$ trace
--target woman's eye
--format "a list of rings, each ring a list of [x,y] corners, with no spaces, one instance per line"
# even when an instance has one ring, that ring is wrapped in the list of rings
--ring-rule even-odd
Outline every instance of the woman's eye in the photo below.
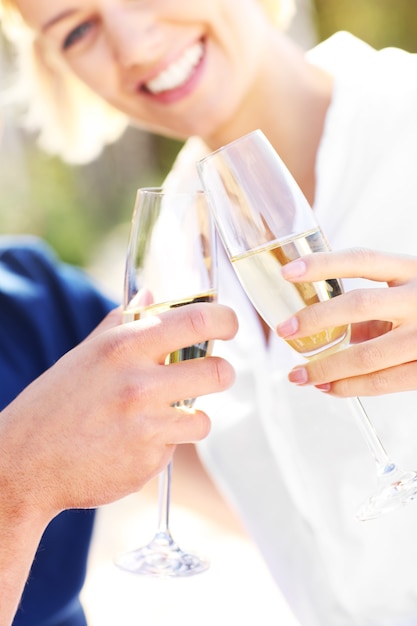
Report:
[[[82,40],[85,35],[89,32],[92,27],[92,22],[85,22],[77,27],[69,33],[67,37],[65,38],[62,46],[63,50],[67,50],[72,46]]]

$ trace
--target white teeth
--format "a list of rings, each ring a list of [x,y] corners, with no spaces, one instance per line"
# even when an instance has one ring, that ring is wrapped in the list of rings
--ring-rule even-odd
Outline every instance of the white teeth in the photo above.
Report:
[[[194,69],[198,64],[203,56],[204,50],[203,44],[199,42],[187,50],[180,58],[165,69],[157,76],[146,83],[146,87],[151,93],[156,94],[177,88],[186,82],[190,77]]]

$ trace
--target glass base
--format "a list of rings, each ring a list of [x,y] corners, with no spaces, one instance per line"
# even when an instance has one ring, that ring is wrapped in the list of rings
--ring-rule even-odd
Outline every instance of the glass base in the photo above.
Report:
[[[361,521],[365,521],[378,518],[384,514],[401,508],[414,500],[417,496],[417,472],[411,471],[404,472],[400,470],[393,464],[387,467],[385,472],[380,476],[376,493],[367,500],[359,509],[356,516]]]
[[[186,577],[201,573],[205,571],[209,568],[209,562],[197,556],[185,552],[180,549],[169,534],[163,533],[158,533],[155,537],[148,545],[123,555],[116,560],[116,565],[120,568],[131,573],[142,575],[158,577]]]

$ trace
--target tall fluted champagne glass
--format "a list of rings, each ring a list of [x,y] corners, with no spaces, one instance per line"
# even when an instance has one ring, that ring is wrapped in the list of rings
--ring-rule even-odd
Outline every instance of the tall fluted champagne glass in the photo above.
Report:
[[[143,188],[138,190],[132,221],[126,262],[124,292],[124,321],[128,322],[150,316],[155,316],[166,310],[198,302],[214,302],[217,298],[216,271],[216,258],[214,226],[207,204],[205,195],[202,191],[178,193],[156,188]],[[172,462],[159,477],[159,500],[158,523],[156,533],[150,543],[118,558],[116,562],[119,567],[133,573],[167,577],[189,576],[205,571],[209,565],[208,561],[180,549],[172,537],[169,526],[169,517]],[[206,341],[168,354],[165,361],[167,365],[180,361],[208,356],[211,352],[212,342]],[[192,409],[194,398],[180,400],[175,406]]]
[[[329,250],[328,244],[311,208],[292,176],[261,130],[256,130],[219,149],[197,163],[197,168],[220,236],[240,282],[260,315],[273,331],[281,322],[305,306],[335,297],[342,293],[342,283],[333,277],[321,282],[291,284],[283,279],[280,269],[284,264],[306,254]],[[401,471],[388,456],[359,398],[347,399],[376,464],[377,484],[375,492],[358,510],[357,517],[361,520],[372,519],[406,504],[417,496],[417,474],[413,471]],[[325,329],[314,336],[288,341],[291,347],[308,359],[319,358],[325,351],[342,349],[350,342],[350,326]]]

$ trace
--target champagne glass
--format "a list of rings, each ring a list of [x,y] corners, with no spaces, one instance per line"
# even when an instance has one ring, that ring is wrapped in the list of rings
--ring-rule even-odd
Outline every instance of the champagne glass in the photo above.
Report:
[[[304,195],[271,144],[260,130],[256,130],[217,150],[196,164],[223,244],[242,285],[258,313],[272,330],[281,322],[305,306],[335,297],[342,293],[342,283],[333,278],[319,282],[292,284],[283,279],[280,269],[284,264],[306,254],[329,250],[328,244]],[[357,516],[360,520],[372,519],[406,504],[417,496],[417,472],[400,470],[387,454],[359,398],[353,398],[348,401],[375,462],[377,473],[376,492],[358,509]],[[350,342],[350,325],[327,329],[312,336],[288,341],[291,347],[308,359],[319,358],[323,353],[342,349]]]
[[[200,191],[187,193],[167,192],[159,188],[143,188],[138,190],[132,221],[126,262],[124,290],[124,321],[128,322],[149,316],[153,316],[170,309],[197,302],[213,302],[217,300],[215,239],[215,230],[204,192]],[[189,576],[205,571],[209,565],[208,561],[180,549],[171,536],[169,525],[169,515],[172,465],[172,461],[159,476],[158,521],[156,534],[150,543],[118,558],[116,564],[123,569],[134,573],[154,576],[173,577]],[[166,356],[166,364],[207,356],[211,352],[212,342],[206,341],[177,351]],[[195,399],[190,398],[179,401],[175,406],[191,409]]]

